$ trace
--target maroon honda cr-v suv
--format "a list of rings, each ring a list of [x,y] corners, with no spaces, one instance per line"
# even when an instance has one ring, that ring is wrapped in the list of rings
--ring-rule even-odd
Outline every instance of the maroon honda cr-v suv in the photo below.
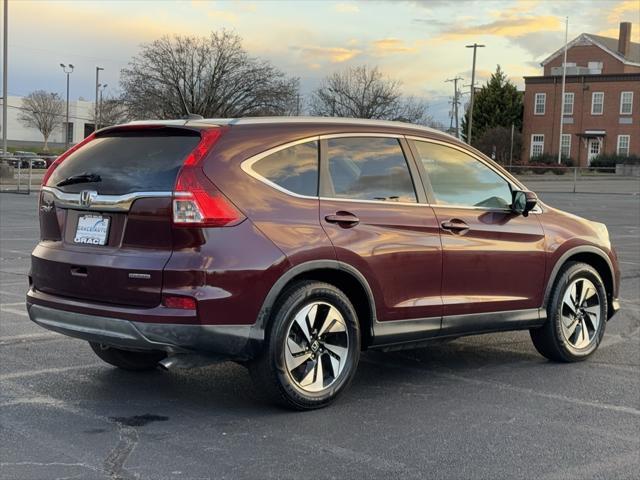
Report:
[[[33,252],[27,305],[30,318],[43,327],[88,341],[95,353],[107,363],[134,371],[228,359],[247,364],[255,380],[274,398],[293,408],[310,409],[329,404],[353,379],[361,350],[401,348],[434,339],[506,330],[529,329],[536,349],[549,359],[567,362],[585,359],[598,348],[607,321],[618,309],[619,270],[606,227],[545,206],[515,178],[477,151],[448,135],[426,128],[394,122],[311,118],[252,119],[139,122],[100,130],[58,158],[45,175],[39,201],[41,239]]]

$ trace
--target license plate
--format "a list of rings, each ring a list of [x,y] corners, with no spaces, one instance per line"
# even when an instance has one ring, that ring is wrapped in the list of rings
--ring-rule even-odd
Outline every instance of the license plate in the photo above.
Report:
[[[105,245],[107,241],[110,219],[111,218],[99,215],[79,215],[78,222],[74,242],[76,243],[98,245]]]

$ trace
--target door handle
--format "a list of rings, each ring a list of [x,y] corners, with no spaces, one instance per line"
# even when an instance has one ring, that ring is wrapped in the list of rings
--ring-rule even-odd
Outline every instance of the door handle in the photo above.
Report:
[[[357,225],[360,221],[358,217],[354,215],[349,212],[340,211],[333,215],[329,215],[325,216],[325,220],[329,223],[336,223],[344,227],[352,227]]]
[[[450,231],[453,233],[464,235],[469,229],[468,224],[461,220],[457,219],[452,219],[449,221],[443,222],[441,225],[442,229]]]

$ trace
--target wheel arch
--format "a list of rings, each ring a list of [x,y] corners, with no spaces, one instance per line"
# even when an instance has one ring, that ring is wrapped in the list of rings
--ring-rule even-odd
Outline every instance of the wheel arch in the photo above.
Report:
[[[581,246],[570,249],[566,252],[556,261],[546,286],[543,307],[546,309],[552,290],[558,275],[563,266],[570,262],[581,262],[589,265],[595,269],[603,280],[607,294],[609,316],[612,316],[612,303],[614,291],[614,269],[611,261],[604,251],[596,247],[590,246]]]
[[[345,293],[352,303],[356,311],[360,325],[362,339],[361,343],[364,349],[371,343],[373,326],[376,320],[375,300],[371,289],[365,277],[355,268],[348,264],[334,260],[318,260],[303,263],[295,266],[285,272],[274,284],[267,295],[260,310],[255,327],[260,332],[258,337],[266,338],[265,334],[268,327],[274,305],[283,291],[292,283],[303,280],[312,280],[325,282],[335,286]]]

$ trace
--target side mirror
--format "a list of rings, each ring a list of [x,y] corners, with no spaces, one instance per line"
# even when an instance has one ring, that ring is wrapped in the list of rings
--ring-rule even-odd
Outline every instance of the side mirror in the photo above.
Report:
[[[536,206],[537,202],[537,196],[534,192],[528,191],[514,190],[512,193],[512,204],[511,208],[513,212],[517,214],[521,214],[526,217],[531,210]]]

